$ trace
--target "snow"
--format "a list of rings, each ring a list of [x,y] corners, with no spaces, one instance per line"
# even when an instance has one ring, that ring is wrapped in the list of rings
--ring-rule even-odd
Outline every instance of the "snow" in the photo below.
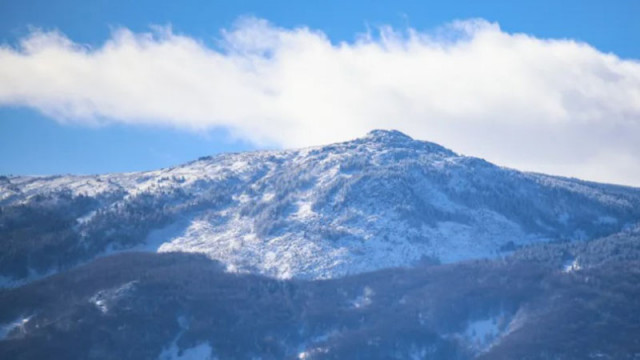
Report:
[[[483,348],[490,344],[497,337],[501,330],[498,328],[497,319],[484,319],[482,320],[477,320],[470,323],[465,330],[464,335],[465,337],[474,348]]]
[[[312,209],[312,203],[308,201],[299,201],[297,204],[297,210],[294,216],[300,219],[310,218],[310,217],[314,216],[314,213]]]
[[[563,272],[568,273],[569,273],[577,271],[581,269],[581,265],[579,264],[578,259],[572,259],[564,264],[563,268]]]
[[[30,320],[32,316],[28,316],[26,317],[21,317],[9,323],[5,324],[0,324],[0,341],[5,339],[14,331],[18,330],[20,334],[24,334],[26,331],[25,326]]]
[[[518,246],[560,239],[589,239],[605,224],[612,233],[640,220],[640,190],[591,183],[501,168],[479,159],[459,155],[436,144],[414,140],[399,132],[377,130],[360,139],[332,145],[293,150],[223,154],[205,158],[172,168],[145,172],[88,176],[10,177],[0,184],[0,200],[7,205],[28,204],[36,195],[66,191],[99,199],[101,210],[111,212],[114,222],[120,221],[117,209],[124,208],[144,195],[154,199],[154,205],[164,210],[168,220],[160,224],[136,224],[147,228],[147,236],[141,244],[127,249],[113,248],[105,253],[134,250],[168,252],[176,251],[202,253],[225,264],[229,272],[255,272],[280,278],[322,279],[412,264],[427,256],[446,262],[501,256],[500,248],[508,242]],[[75,230],[83,234],[99,224],[97,212],[92,211],[78,218]]]
[[[297,359],[312,359],[314,354],[327,353],[328,349],[321,345],[332,338],[340,336],[340,331],[333,329],[329,331],[320,335],[312,336],[305,336],[305,342],[300,345],[297,350]],[[303,329],[301,329],[299,334],[304,335]]]
[[[93,304],[102,314],[107,314],[112,306],[116,305],[119,300],[123,297],[128,295],[135,290],[136,281],[132,281],[111,289],[103,290],[98,291],[96,294],[89,298],[89,302]]]
[[[372,298],[375,294],[375,292],[368,286],[363,289],[362,294],[357,297],[351,301],[351,305],[355,308],[358,309],[366,307],[372,304],[373,301]]]
[[[461,332],[450,335],[466,345],[473,353],[480,353],[487,350],[499,342],[502,337],[510,331],[514,320],[509,316],[503,313],[499,313],[483,318],[470,319],[465,327]],[[510,319],[510,323],[507,322]]]
[[[192,347],[180,351],[175,343],[172,343],[171,346],[163,350],[163,352],[158,356],[158,360],[214,360],[218,358],[213,355],[213,350],[209,343],[205,342]]]
[[[162,228],[152,230],[148,235],[144,243],[130,250],[138,251],[159,251],[160,247],[169,239],[176,238],[184,235],[193,220],[192,217],[184,216],[184,217]]]
[[[276,194],[273,192],[265,192],[262,197],[262,202],[269,202],[274,199],[274,198]]]
[[[615,218],[610,216],[599,216],[595,222],[597,224],[615,224],[619,221]]]
[[[315,348],[305,351],[299,352],[297,356],[298,359],[312,359],[314,354],[325,354],[329,352],[329,349],[325,347],[315,347]]]
[[[189,328],[190,322],[185,316],[177,316],[177,322],[180,327],[180,330],[171,343],[164,347],[156,360],[214,360],[218,359],[214,354],[213,349],[209,342],[203,342],[191,347],[181,350],[176,343]]]

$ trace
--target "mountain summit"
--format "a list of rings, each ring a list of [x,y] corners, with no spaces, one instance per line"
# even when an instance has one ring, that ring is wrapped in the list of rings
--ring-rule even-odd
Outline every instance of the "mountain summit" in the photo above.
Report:
[[[360,139],[324,146],[294,150],[266,151],[214,155],[177,167],[147,172],[90,176],[4,177],[0,181],[0,238],[4,241],[0,272],[6,279],[24,279],[67,267],[103,254],[134,250],[203,253],[222,262],[229,271],[252,272],[283,278],[328,278],[384,268],[409,265],[418,261],[451,262],[469,259],[499,256],[515,248],[538,242],[584,240],[614,234],[640,221],[640,190],[518,171],[497,166],[477,158],[461,156],[437,144],[415,140],[397,131],[375,130]]]
[[[354,143],[362,143],[367,142],[391,149],[392,148],[412,148],[418,150],[444,153],[451,156],[457,155],[455,153],[448,149],[432,142],[422,141],[417,141],[402,132],[395,130],[385,130],[377,129],[369,132],[365,137],[351,141]]]
[[[401,142],[406,142],[415,141],[411,137],[399,131],[395,130],[390,130],[376,129],[369,132],[366,136],[366,138],[373,139],[374,141],[394,143]]]

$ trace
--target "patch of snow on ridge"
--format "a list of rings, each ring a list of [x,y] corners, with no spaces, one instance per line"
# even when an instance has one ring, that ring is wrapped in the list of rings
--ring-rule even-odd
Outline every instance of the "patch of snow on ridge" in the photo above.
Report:
[[[500,339],[508,331],[510,326],[509,321],[511,317],[501,313],[496,315],[483,318],[474,319],[469,321],[464,329],[459,333],[453,335],[453,337],[459,340],[475,353],[480,353],[486,351],[497,343]]]
[[[5,339],[13,332],[18,330],[21,335],[26,333],[25,325],[29,322],[32,316],[25,317],[21,317],[9,323],[5,324],[0,324],[0,341]]]
[[[46,277],[55,274],[55,272],[53,269],[43,272],[38,272],[32,269],[29,269],[27,277],[21,278],[22,279],[17,279],[10,277],[0,275],[0,289],[7,288],[13,288],[21,286],[26,284]]]
[[[574,272],[579,270],[582,268],[578,261],[578,259],[573,259],[569,261],[565,263],[565,264],[563,267],[563,272],[568,273]]]
[[[373,301],[372,298],[375,293],[370,287],[366,286],[363,290],[361,294],[353,300],[351,301],[351,305],[355,308],[357,309],[366,307],[372,304]]]
[[[104,314],[108,313],[111,308],[124,296],[126,296],[132,292],[135,288],[137,281],[132,281],[111,289],[103,290],[98,291],[96,294],[89,298],[89,302],[95,305],[95,306],[100,312]]]
[[[486,347],[497,337],[500,332],[497,322],[497,319],[485,319],[481,320],[477,320],[470,323],[465,330],[464,335],[473,347],[482,349]]]

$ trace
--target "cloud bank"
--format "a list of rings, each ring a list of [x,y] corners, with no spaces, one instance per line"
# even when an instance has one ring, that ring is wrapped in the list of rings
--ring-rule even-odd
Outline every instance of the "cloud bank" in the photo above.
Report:
[[[166,28],[157,28],[151,33],[134,33],[126,29],[117,29],[105,43],[95,48],[78,44],[57,32],[34,31],[17,45],[0,47],[0,104],[32,107],[61,122],[87,124],[118,123],[160,125],[195,131],[219,127],[228,129],[235,136],[262,146],[296,147],[334,142],[361,136],[373,128],[396,128],[416,138],[437,142],[461,153],[483,157],[498,164],[529,170],[640,186],[640,63],[600,52],[589,45],[570,40],[552,40],[503,32],[498,25],[481,20],[458,21],[431,32],[385,28],[359,35],[354,42],[332,43],[324,33],[303,27],[285,30],[257,18],[239,20],[233,28],[221,32],[214,47]]]

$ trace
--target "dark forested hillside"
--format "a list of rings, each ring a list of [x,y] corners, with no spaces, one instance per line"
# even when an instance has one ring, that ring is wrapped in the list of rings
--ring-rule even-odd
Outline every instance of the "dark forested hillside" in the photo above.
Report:
[[[344,278],[316,281],[278,280],[255,275],[225,273],[220,264],[201,255],[181,254],[126,253],[104,258],[70,271],[19,288],[0,291],[0,323],[4,324],[4,337],[0,344],[0,358],[15,359],[121,359],[242,358],[368,359],[637,359],[640,353],[640,266],[637,247],[624,246],[639,240],[630,233],[625,239],[620,235],[610,254],[625,252],[624,256],[603,256],[601,251],[593,251],[594,243],[548,245],[521,251],[506,259],[388,269]],[[534,254],[565,254],[554,261],[538,261]]]

